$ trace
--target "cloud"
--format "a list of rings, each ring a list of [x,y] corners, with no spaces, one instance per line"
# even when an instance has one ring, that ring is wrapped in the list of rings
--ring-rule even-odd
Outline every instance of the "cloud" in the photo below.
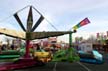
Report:
[[[39,9],[44,9],[40,11],[47,12],[48,12],[56,15],[61,14],[68,12],[68,11],[73,13],[74,12],[82,12],[90,10],[97,8],[103,7],[104,6],[108,6],[107,2],[108,4],[108,1],[107,0],[101,1],[103,0],[80,0],[82,1],[76,0],[44,0],[46,1],[41,0],[37,2],[37,4],[35,4],[35,1],[34,3],[35,5],[33,5],[37,7],[37,5]]]
[[[32,5],[42,13],[50,22],[60,30],[67,30],[71,28],[73,26],[78,23],[84,18],[89,16],[91,23],[88,25],[82,27],[78,29],[78,32],[76,33],[79,37],[80,33],[82,36],[87,35],[89,36],[90,33],[101,32],[108,30],[107,27],[108,19],[107,15],[108,9],[107,11],[108,5],[108,0],[80,0],[82,1],[76,0],[37,0],[39,1],[35,0],[1,0],[0,3],[0,20],[1,20],[11,15],[12,17],[13,13],[14,13],[26,6],[28,5]],[[15,29],[16,29],[17,26],[18,28],[18,24],[15,19],[8,19],[11,21],[7,22],[9,21],[4,21],[2,24],[0,21],[1,26],[9,27]],[[47,23],[49,22],[43,21],[36,30],[42,30],[40,31],[47,30],[54,30],[50,24]],[[24,18],[28,15],[27,14],[26,15],[24,11],[21,16],[21,17],[24,22]],[[10,24],[6,25],[8,24],[6,23],[11,23],[11,26]],[[26,24],[26,19],[24,23]],[[20,26],[19,28],[21,29]],[[47,17],[48,16],[50,17]]]
[[[0,23],[0,28],[9,28],[7,29],[11,28],[9,29],[14,29],[16,28],[12,25],[5,25],[9,23]]]

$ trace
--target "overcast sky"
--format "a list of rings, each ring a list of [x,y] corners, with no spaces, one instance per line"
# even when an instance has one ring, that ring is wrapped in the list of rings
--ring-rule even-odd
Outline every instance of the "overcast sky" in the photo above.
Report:
[[[12,15],[19,10],[27,6],[28,5],[32,5],[42,13],[57,29],[59,31],[66,31],[73,27],[76,23],[77,24],[87,16],[91,23],[78,29],[77,32],[78,33],[73,34],[74,38],[76,36],[84,36],[82,37],[87,38],[89,35],[94,34],[94,35],[98,32],[104,32],[108,31],[108,0],[0,0],[0,27],[7,27],[12,29],[21,30],[21,29],[16,21]],[[44,20],[39,26],[36,30],[37,31],[55,31],[55,29],[48,23]],[[20,15],[21,19],[22,20],[24,24],[26,24],[26,20],[29,8],[25,9],[25,10],[18,13]],[[68,41],[67,39],[68,35],[64,36],[66,41]],[[34,11],[34,15],[36,15],[38,14]],[[35,19],[37,18],[34,16],[34,20]],[[36,20],[33,21],[36,22]],[[59,37],[62,38],[64,37]]]

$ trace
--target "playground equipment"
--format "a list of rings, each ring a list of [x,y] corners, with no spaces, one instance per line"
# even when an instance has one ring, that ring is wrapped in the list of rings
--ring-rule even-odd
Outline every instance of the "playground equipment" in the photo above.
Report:
[[[44,18],[42,14],[36,9],[32,6],[29,6],[30,8],[27,21],[27,25],[26,30],[20,19],[18,15],[18,12],[15,13],[14,16],[17,21],[22,29],[23,29],[24,32],[22,32],[14,31],[14,35],[13,33],[6,32],[6,29],[4,29],[0,30],[1,35],[2,34],[6,34],[5,35],[13,37],[22,39],[26,40],[26,48],[24,56],[19,58],[19,59],[14,62],[10,63],[5,63],[7,64],[0,65],[0,69],[1,71],[5,70],[16,69],[28,67],[36,65],[41,65],[46,61],[42,60],[43,57],[43,59],[47,58],[48,55],[48,58],[51,58],[49,53],[47,52],[34,52],[34,56],[33,58],[30,54],[30,50],[29,45],[30,45],[30,41],[35,39],[39,39],[51,37],[58,36],[66,34],[69,34],[71,38],[72,33],[75,33],[72,31],[59,31],[55,32],[57,31],[45,32],[34,32],[34,31],[43,20]],[[33,27],[33,20],[32,9],[34,9],[39,13],[40,17],[39,19]],[[69,56],[68,58],[69,60],[72,59],[71,62],[72,61],[75,59],[75,60],[78,58],[75,58],[73,59],[73,57],[71,55],[73,51],[74,50],[70,49],[66,51],[66,54],[69,50]],[[72,43],[71,40],[72,41],[70,37],[70,46],[72,49],[71,45]],[[18,33],[22,35],[18,35],[15,33]],[[12,31],[8,29],[8,31],[12,32]],[[24,9],[27,8],[26,6]]]
[[[53,58],[52,61],[57,62],[63,61],[64,62],[69,61],[67,62],[72,62],[79,61],[80,60],[79,56],[78,56],[73,48],[71,48],[64,50],[60,50],[55,53]]]
[[[7,59],[16,58],[20,57],[20,52],[19,52],[15,50],[9,50],[5,51],[1,51],[0,58],[1,59]]]
[[[41,51],[38,51],[34,52],[34,53],[33,57],[40,61],[44,63],[46,63],[52,60],[52,56],[53,57],[51,53],[49,52]]]
[[[102,53],[101,55],[98,51],[94,50],[93,49],[93,44],[92,43],[88,43],[86,42],[79,45],[80,50],[78,52],[79,58],[80,56],[80,61],[83,62],[97,64],[102,64],[103,62],[103,58]]]
[[[104,62],[102,54],[101,55],[98,51],[94,50],[93,51],[86,53],[88,52],[80,51],[78,52],[80,59],[81,62],[91,63],[96,64],[102,64]]]

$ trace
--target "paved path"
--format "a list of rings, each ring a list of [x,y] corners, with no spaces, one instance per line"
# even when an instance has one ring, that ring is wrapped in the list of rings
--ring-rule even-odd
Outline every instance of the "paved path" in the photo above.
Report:
[[[73,63],[63,62],[56,63],[50,62],[52,63],[49,63],[42,67],[33,67],[20,70],[13,70],[16,71],[87,71],[87,70],[77,63]],[[55,64],[56,64],[56,65],[55,66]]]

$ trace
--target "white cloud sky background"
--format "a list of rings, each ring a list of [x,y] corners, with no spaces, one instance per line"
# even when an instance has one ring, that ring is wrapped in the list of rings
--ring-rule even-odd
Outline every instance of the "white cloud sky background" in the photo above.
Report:
[[[95,33],[100,32],[104,32],[108,31],[108,13],[108,0],[0,0],[0,27],[2,27],[2,26],[14,29],[18,30],[17,29],[17,27],[20,31],[21,29],[18,25],[18,24],[15,19],[11,15],[21,9],[28,5],[32,5],[42,13],[59,31],[66,31],[68,30],[76,24],[77,24],[86,17],[88,17],[91,22],[91,23],[78,29],[77,31],[78,32],[74,34],[73,37],[77,36],[81,36],[85,37],[86,34],[86,38],[90,35]],[[55,31],[55,29],[51,27],[52,26],[45,21],[43,21],[36,30],[41,30],[41,31],[45,30],[50,31]],[[26,23],[26,19],[27,15],[26,11],[21,13],[23,14],[21,15],[20,15],[24,23]],[[68,35],[58,38],[61,39],[68,41]],[[9,17],[10,15],[10,18],[6,19],[5,18]],[[65,38],[65,39],[62,38],[66,37]]]

